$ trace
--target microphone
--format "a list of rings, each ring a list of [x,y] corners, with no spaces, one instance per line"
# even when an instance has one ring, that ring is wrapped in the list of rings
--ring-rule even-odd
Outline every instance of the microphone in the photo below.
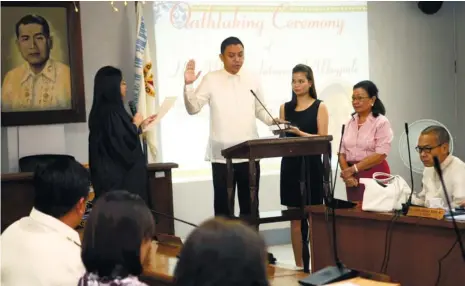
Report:
[[[356,203],[334,199],[334,194],[336,182],[335,180],[334,182],[327,206],[331,209],[332,221],[332,235],[334,259],[336,266],[329,266],[322,269],[299,281],[300,284],[309,286],[324,285],[331,283],[349,279],[357,276],[359,272],[345,267],[339,258],[337,250],[336,220],[335,209],[338,208],[352,208]],[[339,154],[341,149],[345,126],[346,125],[342,125],[341,132],[341,138],[339,143],[338,160],[335,178],[337,178],[337,169],[339,165]]]
[[[155,239],[157,240],[159,244],[171,246],[182,246],[182,240],[178,237],[173,235],[163,234],[156,234]],[[174,217],[175,216],[167,215],[167,214],[150,209],[150,210],[153,214],[162,216],[166,218],[181,222],[188,225],[195,227],[197,227],[198,226],[194,224]],[[178,253],[176,257],[179,259],[180,258],[180,254]]]
[[[132,115],[133,117],[137,112],[137,106],[135,101],[133,100],[132,100],[128,102],[129,107]]]
[[[334,180],[331,192],[332,192],[332,198],[334,198],[334,195],[337,178],[337,173],[339,166],[339,155],[342,147],[342,143],[345,129],[345,124],[343,124],[341,130],[341,136],[338,149],[337,158],[337,162],[336,169],[335,173]]]
[[[406,203],[402,205],[402,211],[403,215],[406,215],[408,213],[409,207],[413,204],[411,204],[413,192],[414,192],[414,185],[413,174],[412,165],[410,148],[409,135],[409,129],[408,124],[409,123],[405,122],[405,130],[407,142],[407,148],[409,163],[410,172],[411,186],[411,192],[408,199]]]
[[[343,267],[342,263],[339,258],[337,250],[337,246],[336,229],[335,214],[334,210],[336,207],[334,200],[335,187],[336,185],[337,172],[339,164],[339,155],[341,150],[344,132],[345,128],[345,124],[343,124],[341,130],[341,136],[339,144],[338,152],[337,165],[336,164],[335,179],[332,188],[331,198],[332,212],[333,220],[332,218],[333,239],[333,243],[334,259],[336,264],[339,269],[342,269]]]
[[[284,132],[284,131],[279,125],[279,124],[274,118],[265,106],[257,96],[253,90],[251,89],[250,91],[255,98],[257,100],[267,113],[272,119],[275,124],[278,128],[280,132]]]
[[[447,203],[449,211],[450,212],[453,224],[462,254],[462,257],[465,263],[465,251],[463,243],[460,232],[454,217],[453,210],[451,204],[446,187],[441,169],[439,160],[437,156],[433,156],[434,163],[434,167],[439,177],[443,190]],[[464,186],[459,186],[462,187]]]
[[[337,180],[337,176],[338,168],[340,167],[339,160],[339,155],[341,151],[342,147],[342,143],[345,130],[345,124],[343,124],[341,130],[341,137],[339,143],[338,151],[337,156],[337,162],[336,169],[334,177],[333,185],[331,187],[331,192],[330,196],[327,200],[326,206],[332,208],[336,209],[347,208],[351,208],[355,206],[356,205],[355,203],[334,198],[335,188]]]
[[[185,221],[181,219],[179,219],[173,216],[171,216],[167,214],[156,211],[152,209],[150,209],[151,212],[157,215],[163,216],[163,217],[167,218],[184,223],[185,224],[195,227],[199,227],[198,226],[192,223]]]

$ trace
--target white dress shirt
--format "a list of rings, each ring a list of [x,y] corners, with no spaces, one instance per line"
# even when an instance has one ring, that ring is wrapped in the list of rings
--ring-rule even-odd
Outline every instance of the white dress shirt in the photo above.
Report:
[[[80,256],[81,254],[80,239],[77,232],[59,220],[51,216],[45,214],[33,208],[29,216],[22,218],[14,223],[5,230],[1,237],[1,286],[23,286],[27,285],[42,286],[74,286],[78,285],[79,278],[86,273]]]
[[[31,69],[27,62],[11,70],[6,75],[2,87],[2,111],[7,112],[43,110],[71,109],[71,84],[70,67],[53,59],[49,59],[44,68],[39,74],[35,74]]]
[[[245,71],[241,71],[235,75],[228,73],[225,69],[211,72],[205,75],[197,88],[195,90],[192,84],[186,85],[184,89],[184,101],[187,112],[192,115],[198,113],[207,102],[210,107],[210,136],[205,160],[218,163],[226,163],[225,159],[221,154],[222,150],[248,140],[257,139],[258,135],[256,123],[256,118],[268,125],[272,124],[273,120],[266,111],[254,97],[250,90],[253,90],[262,103],[264,104],[262,89],[259,78]],[[244,162],[248,160],[240,159],[234,159],[233,163]]]
[[[452,208],[458,207],[462,201],[465,201],[465,163],[455,156],[449,155],[441,164],[442,171],[444,180],[450,200]],[[449,209],[446,201],[443,189],[438,175],[433,167],[424,167],[422,182],[423,188],[421,192],[414,196],[412,200],[414,204],[421,205],[428,207],[441,207],[445,209]]]

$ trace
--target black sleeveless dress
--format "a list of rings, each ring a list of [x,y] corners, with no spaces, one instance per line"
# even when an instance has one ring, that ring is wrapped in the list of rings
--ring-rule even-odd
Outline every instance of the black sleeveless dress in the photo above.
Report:
[[[290,207],[300,207],[301,203],[300,181],[301,179],[301,168],[303,157],[283,157],[281,163],[280,188],[281,204]],[[306,205],[314,205],[323,203],[323,166],[320,154],[315,156],[305,156],[306,178],[306,188],[308,193]],[[316,99],[313,104],[303,111],[295,111],[290,102],[285,103],[285,120],[289,121],[294,126],[298,127],[301,131],[312,134],[318,134],[317,119],[318,110],[321,101]],[[290,133],[286,133],[286,137],[297,137],[297,135]]]

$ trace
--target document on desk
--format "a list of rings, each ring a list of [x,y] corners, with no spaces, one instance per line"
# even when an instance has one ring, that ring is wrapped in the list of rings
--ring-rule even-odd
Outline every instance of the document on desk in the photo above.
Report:
[[[455,221],[461,222],[465,222],[465,214],[455,214],[454,217]],[[443,218],[445,218],[445,220],[452,221],[452,219],[451,215],[447,215]]]
[[[160,122],[163,117],[167,114],[174,105],[175,101],[176,101],[177,97],[166,97],[158,110],[157,116],[156,119],[146,128],[149,129],[151,128]]]

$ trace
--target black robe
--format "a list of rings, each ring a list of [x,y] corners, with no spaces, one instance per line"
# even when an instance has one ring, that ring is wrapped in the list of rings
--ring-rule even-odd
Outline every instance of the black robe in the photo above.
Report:
[[[132,119],[123,108],[106,108],[98,113],[98,122],[93,123],[90,128],[89,141],[89,161],[91,178],[95,194],[97,198],[105,192],[117,190],[126,190],[132,193],[137,194],[150,206],[148,199],[148,185],[146,159],[143,153],[138,134],[137,127],[132,123]]]

